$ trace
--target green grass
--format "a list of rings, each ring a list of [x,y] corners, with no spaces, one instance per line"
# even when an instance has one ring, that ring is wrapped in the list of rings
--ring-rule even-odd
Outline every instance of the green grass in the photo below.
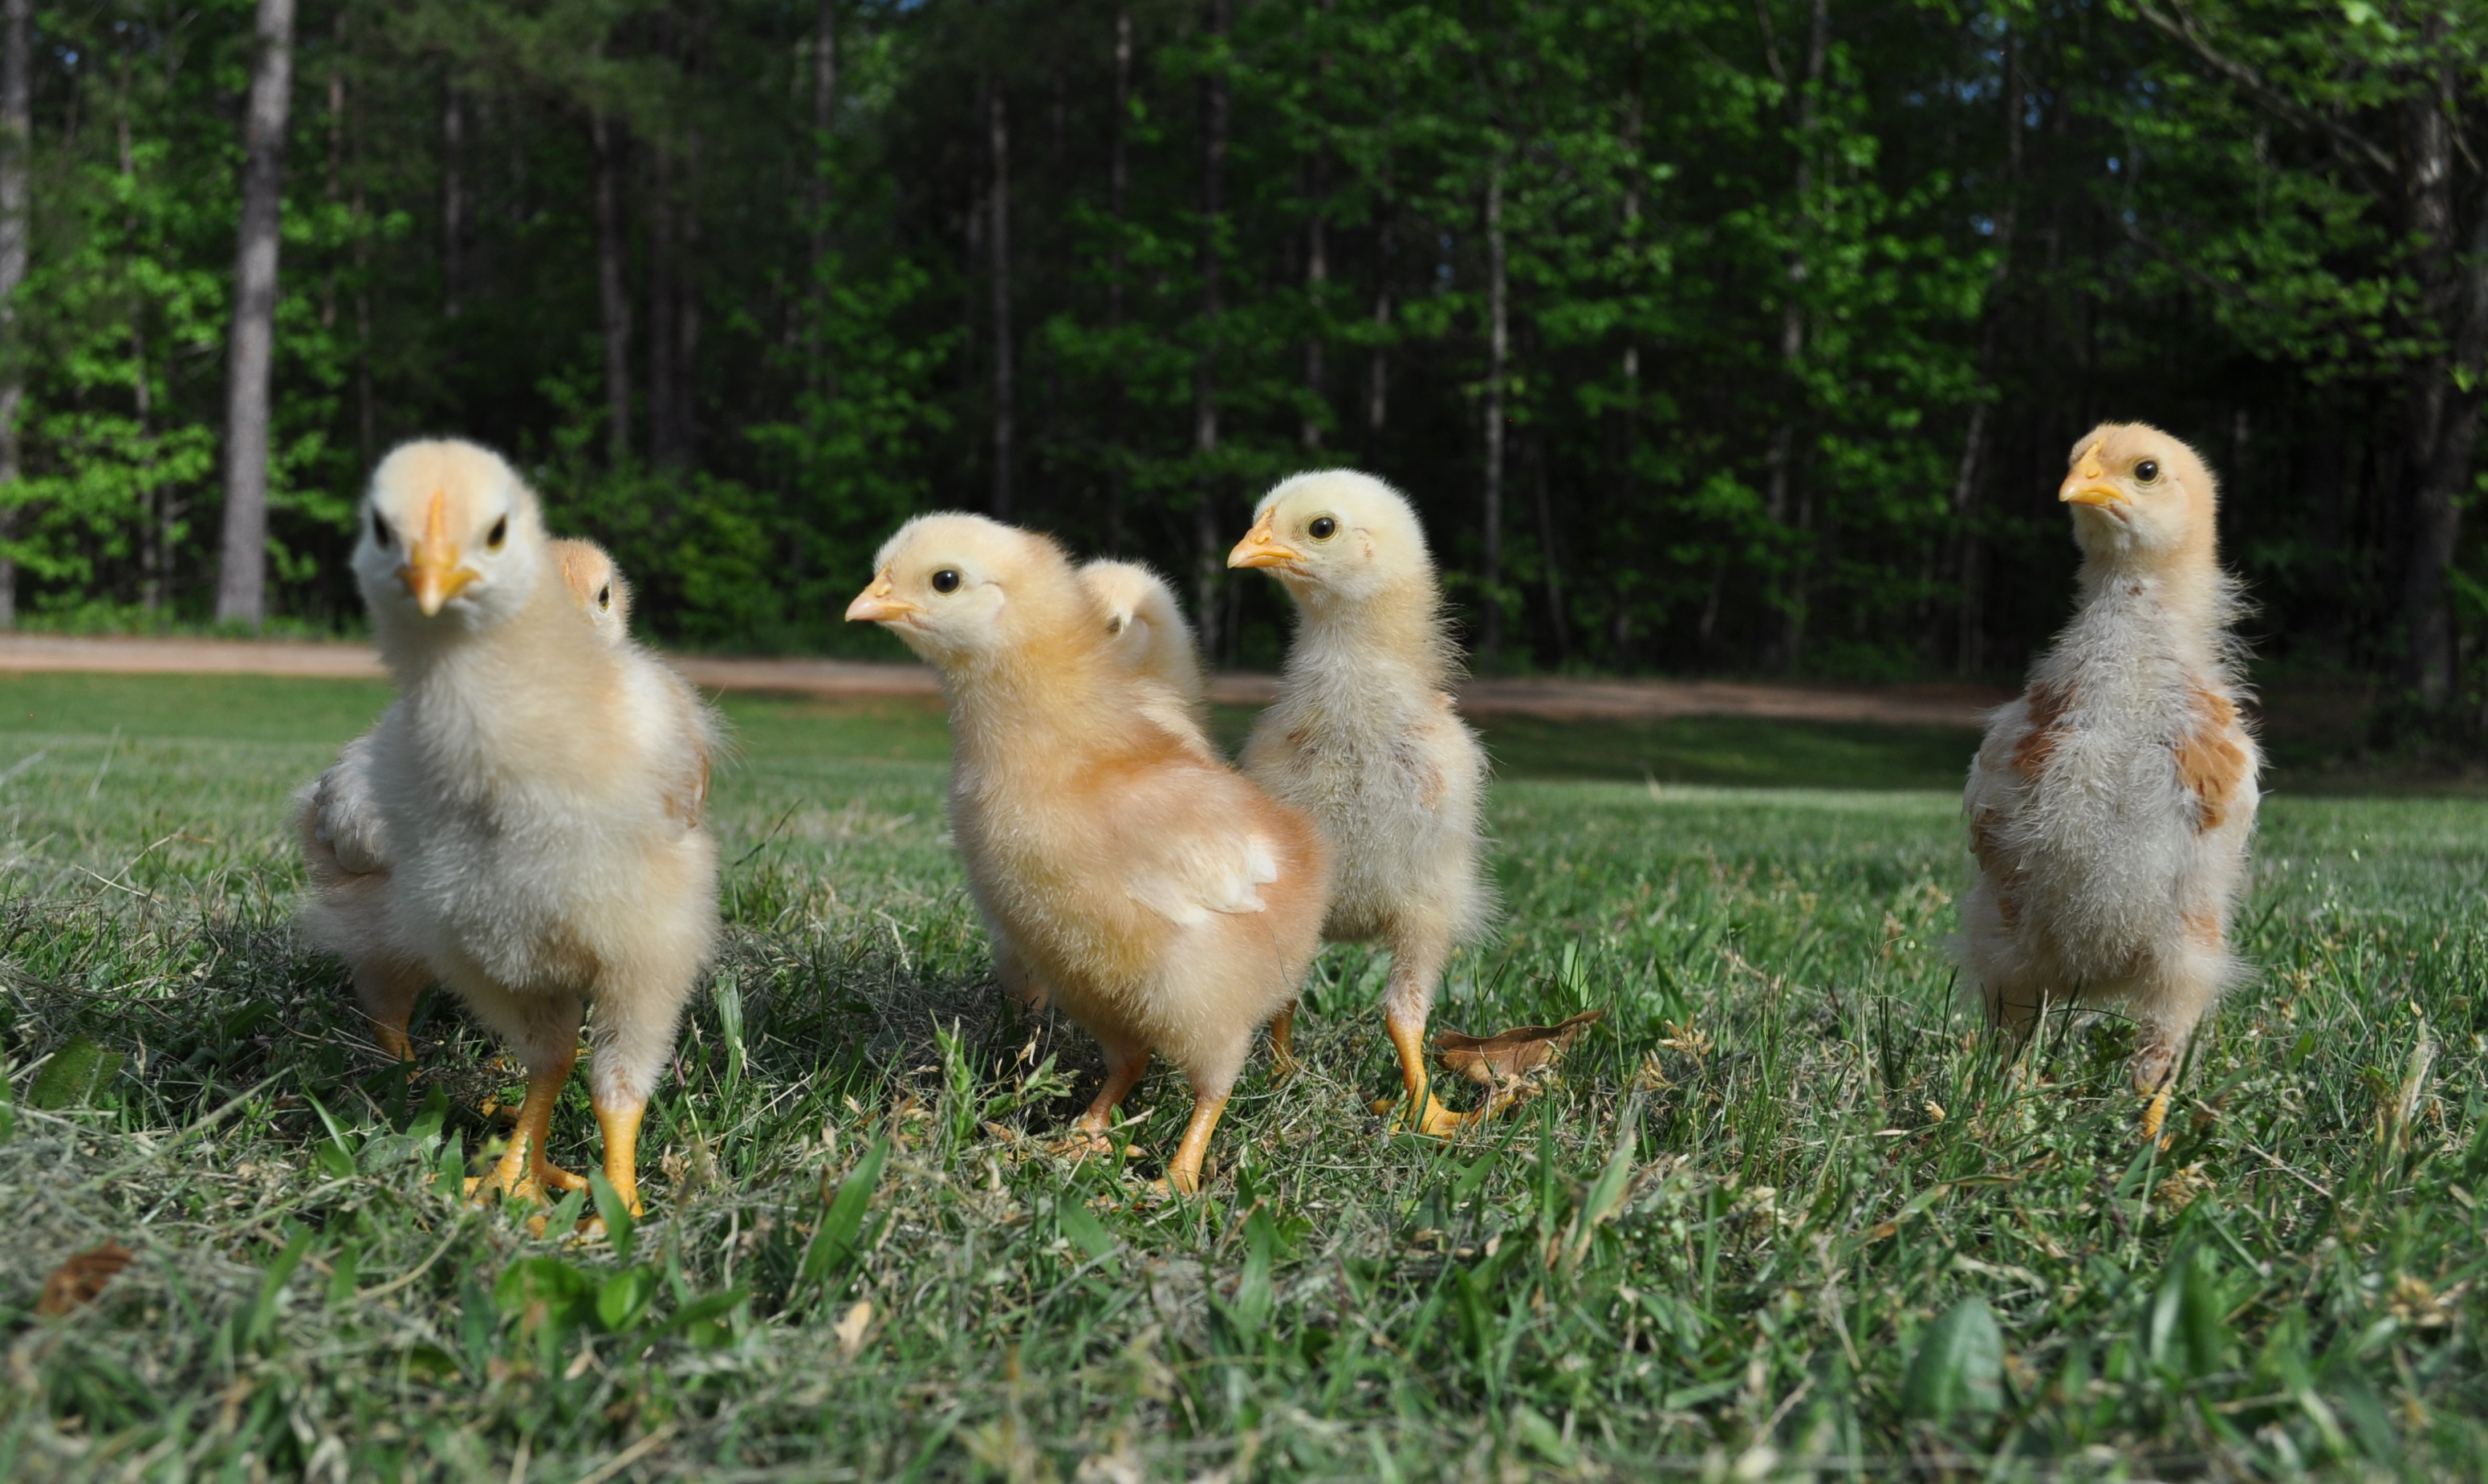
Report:
[[[1145,1193],[1188,1109],[1179,1078],[1161,1070],[1139,1095],[1134,1170],[1046,1155],[1096,1069],[1080,1033],[1005,1012],[943,832],[940,718],[919,704],[734,700],[740,757],[718,781],[731,941],[644,1132],[649,1214],[628,1242],[531,1237],[519,1213],[470,1209],[446,1191],[498,1131],[479,1109],[516,1078],[452,1004],[426,1004],[411,1086],[362,1047],[339,970],[291,938],[287,794],[386,701],[382,688],[323,682],[0,679],[0,971],[13,1132],[0,1147],[0,1478],[1370,1478],[1855,1474],[2481,1478],[2488,1442],[2481,1225],[2488,804],[2279,797],[2267,809],[2246,946],[2261,967],[2218,1016],[2164,1153],[2136,1143],[2116,1023],[2057,1026],[2020,1080],[2004,1079],[1953,1011],[1941,944],[1965,862],[1937,741],[1814,728],[1494,729],[1501,928],[1455,965],[1437,1020],[1473,1031],[1604,1009],[1554,1086],[1513,1117],[1450,1147],[1384,1137],[1363,1102],[1390,1085],[1374,953],[1329,949],[1308,992],[1305,1075],[1275,1089],[1252,1070],[1220,1132],[1206,1199],[1173,1203]],[[97,1302],[59,1320],[32,1312],[47,1272],[110,1239],[135,1257]],[[556,1119],[555,1155],[593,1162],[583,1081]],[[1671,778],[1850,787],[1699,787]]]

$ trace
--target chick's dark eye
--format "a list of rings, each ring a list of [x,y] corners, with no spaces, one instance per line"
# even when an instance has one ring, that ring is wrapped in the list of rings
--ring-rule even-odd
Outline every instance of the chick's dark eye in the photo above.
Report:
[[[1316,518],[1309,524],[1308,532],[1314,540],[1328,540],[1334,536],[1338,528],[1338,522],[1333,518],[1324,516]]]
[[[2135,476],[2138,482],[2148,484],[2156,481],[2160,474],[2160,467],[2156,461],[2144,460],[2135,467]]]
[[[380,513],[376,510],[371,514],[371,529],[376,544],[384,549],[391,545],[391,535],[387,525]]]
[[[952,569],[942,569],[933,574],[930,584],[936,592],[947,594],[954,592],[959,588],[961,581],[960,574]]]
[[[603,610],[609,610],[611,603],[611,587],[608,585],[600,588],[597,597],[598,606]]]
[[[504,545],[507,535],[508,519],[504,516],[497,520],[488,533],[487,542],[489,548],[497,551]]]

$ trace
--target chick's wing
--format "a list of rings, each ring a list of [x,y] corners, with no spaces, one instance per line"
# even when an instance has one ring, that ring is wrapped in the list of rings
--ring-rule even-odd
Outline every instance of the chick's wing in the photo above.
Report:
[[[1118,792],[1110,821],[1120,884],[1132,899],[1180,928],[1198,927],[1217,915],[1250,914],[1267,910],[1258,889],[1280,880],[1282,844],[1257,826],[1248,786],[1233,775],[1204,767],[1158,768]]]

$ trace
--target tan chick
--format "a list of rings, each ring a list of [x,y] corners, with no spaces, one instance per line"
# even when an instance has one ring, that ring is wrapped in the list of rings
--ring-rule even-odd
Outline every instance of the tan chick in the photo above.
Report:
[[[544,1146],[553,1104],[576,1061],[582,1018],[592,1040],[591,1096],[605,1145],[605,1175],[636,1213],[636,1139],[646,1102],[671,1050],[682,1008],[712,954],[718,928],[715,845],[702,821],[714,723],[687,683],[636,646],[600,631],[563,582],[532,493],[498,456],[461,442],[419,442],[395,449],[373,474],[353,563],[382,654],[402,693],[370,739],[365,766],[385,840],[384,912],[353,912],[335,892],[316,892],[302,914],[312,938],[352,957],[444,984],[511,1046],[527,1071],[527,1093],[507,1151],[475,1193],[536,1196],[582,1183],[551,1163]]]
[[[1145,703],[1151,717],[1169,730],[1182,736],[1205,757],[1217,756],[1208,739],[1206,688],[1193,635],[1166,580],[1144,564],[1099,558],[1081,567],[1078,576],[1105,610],[1107,628],[1118,657],[1137,674],[1163,687],[1164,695],[1150,694]]]
[[[2175,1073],[2197,1023],[2243,969],[2228,946],[2258,806],[2259,749],[2240,720],[2239,646],[2230,630],[2240,599],[2216,556],[2217,480],[2190,446],[2147,424],[2103,424],[2076,444],[2061,489],[2082,555],[2076,616],[2033,666],[2024,696],[1995,713],[1970,772],[1964,804],[1977,878],[1964,901],[1962,954],[1982,1010],[2018,1049],[2049,1006],[2106,1007],[2133,1015],[2142,1031],[2132,1068],[2148,1135],[2158,1136]]]
[[[296,819],[313,893],[327,900],[324,910],[339,924],[334,946],[347,959],[359,1005],[383,1051],[400,1062],[413,1059],[409,1028],[413,1006],[426,981],[420,966],[387,950],[387,849],[384,824],[370,783],[370,756],[378,727],[342,748],[338,760],[296,796]],[[602,547],[582,539],[554,539],[549,543],[563,582],[579,607],[609,643],[627,642],[630,587]]]
[[[848,619],[883,623],[943,673],[955,747],[948,811],[972,891],[987,921],[1061,1011],[1098,1040],[1107,1057],[1107,1080],[1078,1127],[1101,1136],[1157,1051],[1186,1072],[1195,1109],[1166,1179],[1186,1194],[1198,1189],[1209,1140],[1258,1027],[1294,1001],[1317,943],[1326,900],[1328,854],[1314,823],[1199,751],[1153,715],[1156,682],[1136,671],[1119,651],[1101,604],[1053,541],[973,515],[929,515],[908,523],[879,552],[874,582],[847,609]]]
[[[1430,1134],[1447,1134],[1464,1123],[1432,1099],[1423,1055],[1426,1026],[1437,985],[1455,946],[1480,932],[1491,915],[1493,899],[1483,870],[1481,806],[1487,766],[1482,747],[1455,711],[1451,690],[1459,669],[1422,527],[1405,498],[1377,479],[1350,471],[1299,474],[1278,485],[1259,501],[1252,528],[1230,555],[1229,565],[1270,570],[1294,599],[1300,617],[1274,703],[1258,719],[1242,756],[1245,772],[1277,798],[1313,815],[1333,846],[1335,881],[1325,936],[1340,941],[1382,940],[1393,952],[1383,1015],[1400,1063],[1412,1127]]]

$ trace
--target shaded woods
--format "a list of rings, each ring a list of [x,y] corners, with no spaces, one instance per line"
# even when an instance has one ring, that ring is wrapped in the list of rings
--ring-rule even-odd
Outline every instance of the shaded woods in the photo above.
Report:
[[[653,629],[678,643],[762,649],[860,645],[834,619],[893,521],[931,505],[981,507],[1174,575],[1222,663],[1268,664],[1282,642],[1278,600],[1220,565],[1259,489],[1304,466],[1354,462],[1406,488],[1428,516],[1480,666],[1880,675],[2010,672],[2063,615],[2073,554],[2052,497],[2070,441],[2101,416],[2154,419],[2194,442],[2225,477],[2227,546],[2257,602],[2260,649],[2287,667],[2372,675],[2425,707],[2476,717],[2488,600],[2477,531],[2465,528],[2488,318],[2479,5],[2194,4],[1870,6],[1847,0],[1398,5],[1360,0],[987,2],[304,0],[292,19],[290,110],[252,96],[269,4],[12,4],[0,118],[0,293],[7,294],[0,540],[19,622],[123,625],[215,615],[228,510],[265,495],[268,614],[317,628],[355,621],[344,558],[359,477],[392,439],[451,430],[506,447],[540,478],[561,527],[605,538],[638,582]],[[243,182],[282,162],[264,483],[232,384]],[[275,117],[284,137],[248,149],[245,121]]]

